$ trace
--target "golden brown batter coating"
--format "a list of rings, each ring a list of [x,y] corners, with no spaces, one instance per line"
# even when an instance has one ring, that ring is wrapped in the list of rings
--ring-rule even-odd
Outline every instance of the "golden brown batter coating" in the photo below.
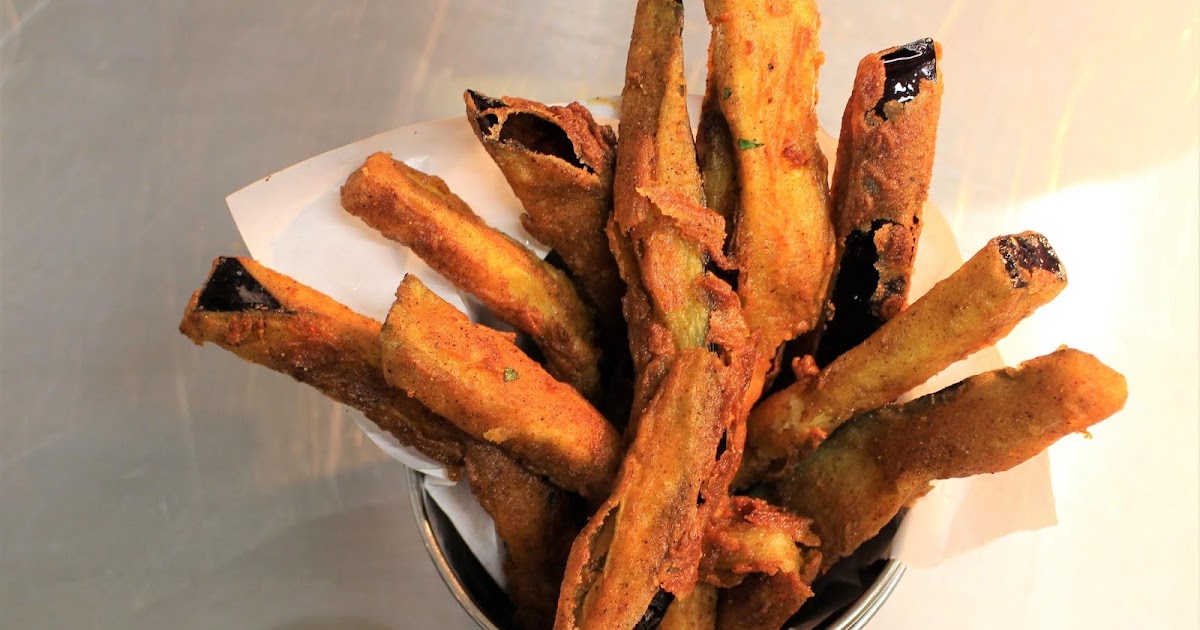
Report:
[[[925,40],[865,57],[845,111],[832,191],[826,186],[827,162],[817,143],[818,16],[815,0],[704,0],[712,31],[708,82],[696,143],[690,135],[682,54],[682,0],[638,0],[622,98],[621,143],[582,106],[552,107],[523,99],[464,94],[469,121],[525,209],[524,228],[562,256],[566,275],[484,222],[440,180],[377,152],[350,176],[341,190],[343,207],[382,234],[405,245],[460,289],[476,295],[496,316],[532,336],[546,358],[545,368],[516,347],[513,336],[474,324],[413,277],[405,277],[384,325],[246,259],[218,258],[204,287],[193,295],[179,329],[198,344],[210,341],[362,410],[373,422],[466,479],[508,549],[504,567],[519,623],[530,629],[778,630],[811,595],[812,579],[874,535],[937,480],[1005,470],[1121,409],[1127,396],[1124,378],[1088,354],[1066,348],[1011,369],[982,374],[902,406],[888,404],[954,362],[1000,339],[1066,285],[1065,271],[1043,236],[1030,232],[997,238],[905,311],[904,307],[929,183],[942,89],[936,43]],[[785,343],[799,380],[748,411],[778,368]],[[605,401],[620,410],[631,398],[633,407],[624,439],[587,400]],[[728,493],[738,471],[743,485],[760,482],[774,504]],[[585,526],[576,492],[598,508]],[[629,342],[633,392],[624,355],[609,346]],[[609,390],[602,400],[601,354]]]
[[[981,251],[859,345],[851,349],[813,377],[801,377],[798,382],[764,400],[751,412],[748,424],[747,454],[741,475],[743,480],[751,480],[769,471],[779,472],[783,463],[812,449],[850,417],[889,403],[952,364],[1004,337],[1024,318],[1056,296],[1066,285],[1066,272],[1044,236],[1033,232],[994,238]]]
[[[697,158],[701,171],[706,206],[721,215],[728,226],[735,226],[740,188],[737,178],[737,161],[735,157],[735,145],[728,126],[717,102],[719,91],[710,84],[704,96],[696,137]],[[726,247],[730,244],[727,238]]]
[[[472,491],[484,509],[495,521],[496,529],[508,552],[504,564],[508,593],[514,604],[517,619],[526,630],[542,630],[552,627],[559,588],[571,544],[581,525],[569,494],[524,468],[497,447],[477,442],[466,447],[465,472]]]
[[[810,584],[818,574],[820,554],[814,554],[800,572],[779,572],[773,575],[763,573],[751,575],[743,583],[720,592],[717,625],[717,630],[779,630],[813,594]]]
[[[818,49],[819,16],[815,1],[777,2],[770,0],[706,0],[705,7],[712,30],[707,97],[709,117],[714,104],[723,116],[733,147],[728,149],[736,163],[737,201],[732,242],[733,257],[739,269],[738,290],[750,330],[758,335],[760,364],[756,374],[760,381],[776,351],[785,342],[815,327],[822,317],[834,262],[833,232],[827,205],[827,162],[817,143],[817,73],[825,57]],[[719,132],[699,143],[703,147],[715,147],[717,155],[704,158],[707,172],[720,171],[719,124],[708,124],[701,128]]]
[[[416,170],[381,152],[369,157],[363,167],[351,174],[341,191],[342,206],[387,237],[412,249],[422,260],[461,289],[478,297],[496,316],[530,335],[544,352],[548,371],[594,400],[599,394],[598,350],[594,342],[592,316],[568,278],[514,240],[485,224],[441,179]]]
[[[446,465],[454,472],[462,463],[465,445],[471,438],[409,396],[385,382],[381,365],[380,323],[356,313],[327,296],[246,258],[223,257],[216,259],[205,285],[189,299],[179,330],[197,344],[213,343],[248,361],[262,365],[311,386],[332,399],[362,411],[366,417],[405,444]]]
[[[837,244],[839,265],[830,302],[832,315],[822,335],[818,363],[823,366],[862,341],[901,310],[906,303],[921,224],[921,212],[929,194],[943,84],[938,61],[940,46],[931,40],[922,40],[867,56],[859,64],[854,87],[843,116],[830,200]]]
[[[701,571],[707,581],[722,587],[717,628],[776,630],[812,595],[810,585],[820,565],[819,540],[810,528],[811,521],[757,499],[735,496],[730,498],[729,509],[723,517],[715,519],[706,534]]]
[[[397,290],[396,300],[383,327],[383,371],[388,383],[412,396],[474,438],[496,445],[534,472],[548,476],[556,485],[595,500],[606,496],[620,461],[620,439],[613,427],[571,387],[554,379],[515,345],[512,336],[471,322],[467,317],[424,286],[415,276],[406,276]]]
[[[496,99],[468,90],[464,95],[468,117],[480,142],[499,167],[525,211],[521,222],[532,236],[559,253],[584,295],[596,309],[601,322],[611,324],[621,319],[620,301],[624,288],[608,245],[605,228],[612,210],[612,185],[616,152],[616,136],[610,127],[597,124],[588,110],[577,102],[561,108],[514,97]]]
[[[820,539],[810,530],[811,520],[791,513],[761,500],[743,496],[732,496],[727,503],[728,508],[713,518],[705,534],[700,572],[706,582],[726,589],[738,585],[749,575],[756,573],[775,574],[780,572],[799,573],[812,562]]]
[[[528,628],[547,628],[552,625],[557,594],[570,545],[580,526],[569,495],[521,466],[497,448],[476,440],[402,391],[387,384],[382,371],[381,323],[357,314],[328,297],[246,258],[218,258],[204,286],[192,296],[179,329],[196,343],[213,342],[245,359],[291,376],[335,400],[363,411],[366,416],[401,442],[451,467],[455,474],[462,467],[477,499],[494,520],[508,551],[505,568],[519,620]]]
[[[1041,452],[1066,434],[1081,432],[1123,408],[1127,394],[1125,378],[1087,353],[1063,347],[1051,354],[1025,362],[1022,366],[985,373],[903,405],[885,407],[856,417],[823,442],[815,452],[799,461],[786,477],[772,484],[774,499],[794,512],[810,516],[821,540],[824,567],[828,567],[880,531],[909,502],[924,493],[931,481],[1005,471]]]
[[[560,598],[557,628],[592,628],[633,627],[661,588],[686,595],[695,583],[705,519],[696,503],[713,461],[723,428],[715,421],[725,404],[720,379],[723,368],[714,356],[701,348],[681,351],[639,419],[634,440],[629,447],[612,494],[591,519],[573,546]]]

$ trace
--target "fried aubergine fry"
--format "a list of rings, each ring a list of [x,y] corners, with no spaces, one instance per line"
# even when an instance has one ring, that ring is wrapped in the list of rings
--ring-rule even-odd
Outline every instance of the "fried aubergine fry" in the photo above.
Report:
[[[927,199],[932,171],[943,85],[938,66],[940,46],[928,38],[865,57],[859,64],[854,87],[844,113],[830,198],[839,262],[830,299],[830,316],[821,337],[816,361],[821,368],[862,341],[900,311],[906,303],[921,224],[922,208]]]
[[[619,321],[623,287],[604,230],[612,210],[612,182],[615,165],[616,137],[611,127],[597,124],[588,110],[577,102],[566,106],[552,106],[514,97],[492,98],[469,89],[464,95],[468,116],[477,137],[500,169],[525,211],[520,220],[530,235],[559,253],[584,296],[596,309],[599,320],[604,323]]]
[[[709,334],[711,309],[707,286],[706,254],[720,255],[725,232],[722,219],[705,207],[686,105],[686,83],[682,67],[682,45],[679,32],[683,9],[668,2],[642,2],[638,5],[622,97],[617,169],[614,185],[614,213],[607,230],[611,249],[627,287],[624,305],[636,373],[647,374],[651,359],[670,356],[676,349],[701,347]]]
[[[560,597],[557,628],[595,628],[632,627],[641,619],[660,589],[686,596],[695,583],[705,516],[698,506],[702,488],[714,463],[723,427],[716,422],[727,403],[717,387],[706,386],[721,377],[722,364],[705,350],[694,349],[681,352],[638,420],[634,438],[623,461],[613,493],[591,519],[573,545]]]
[[[552,628],[558,592],[571,544],[581,525],[572,496],[524,468],[498,448],[484,443],[475,442],[467,446],[464,470],[473,494],[495,522],[497,533],[504,542],[507,553],[504,565],[508,594],[513,602],[518,622],[527,630]]]
[[[412,249],[422,260],[461,289],[478,297],[497,317],[530,335],[545,355],[547,370],[593,400],[599,396],[599,351],[595,345],[592,316],[567,277],[514,240],[487,225],[437,177],[422,173],[383,153],[376,153],[348,178],[341,190],[342,207],[387,237]]]
[[[735,587],[720,592],[716,630],[779,630],[813,594],[810,585],[818,573],[819,561],[804,566],[803,572],[781,572],[774,574],[754,574]]]
[[[780,504],[797,513],[810,516],[821,543],[824,567],[828,567],[874,535],[913,499],[923,494],[934,480],[1005,471],[1034,456],[1067,434],[1080,432],[1122,409],[1127,395],[1125,378],[1088,353],[1062,347],[1054,353],[1025,362],[1021,366],[981,374],[906,404],[889,406],[858,416],[839,429],[813,453],[799,461],[786,477],[770,485],[771,493]]]
[[[704,553],[700,568],[701,576],[706,582],[725,589],[735,587],[752,574],[805,573],[805,567],[815,562],[819,565],[819,556],[816,550],[820,541],[810,528],[811,520],[788,512],[759,499],[742,496],[731,496],[723,511],[712,518],[703,542]]]
[[[903,393],[925,382],[951,364],[1003,338],[1024,318],[1056,296],[1067,284],[1065,270],[1045,237],[1033,232],[995,238],[952,274],[854,348],[846,352],[814,377],[801,376],[798,382],[768,398],[752,410],[748,421],[747,451],[739,482],[749,482],[764,474],[781,472],[788,459],[797,459],[816,446],[846,420],[859,413],[891,403]]]
[[[743,400],[748,380],[748,337],[733,290],[705,270],[709,258],[720,258],[724,235],[722,219],[704,206],[687,114],[681,37],[683,5],[675,0],[640,0],[636,12],[623,92],[613,216],[609,226],[610,243],[626,286],[625,307],[637,377],[630,443],[611,496],[595,513],[573,545],[560,597],[556,628],[631,628],[657,615],[671,595],[686,598],[695,587],[709,505],[724,499],[740,458],[744,435]]]
[[[705,0],[705,10],[712,29],[709,60],[709,75],[701,133],[713,133],[698,144],[709,152],[700,159],[706,164],[706,175],[719,177],[709,183],[709,201],[721,207],[736,195],[731,252],[738,268],[738,292],[750,330],[758,335],[760,363],[752,392],[756,392],[779,347],[785,342],[816,327],[822,317],[834,263],[833,232],[827,205],[827,162],[817,143],[817,72],[825,57],[818,47],[819,14],[814,0],[779,3],[771,0]],[[737,170],[733,179],[723,167],[724,154],[731,155]],[[721,182],[735,180],[737,192],[721,187]],[[724,122],[712,121],[715,106]],[[728,129],[727,144],[722,145],[723,129]]]
[[[706,91],[701,108],[701,115],[696,135],[696,152],[701,173],[706,206],[719,214],[729,227],[735,224],[739,192],[734,143],[729,127],[716,102],[719,93],[710,85]],[[727,236],[726,247],[730,244]]]
[[[329,297],[246,258],[217,257],[204,286],[191,297],[180,324],[180,331],[198,345],[209,341],[244,359],[287,375],[314,388],[334,400],[362,411],[366,417],[403,443],[444,464],[454,473],[463,461],[465,445],[473,439],[385,381],[381,365],[380,323],[358,314]]]
[[[556,485],[597,501],[607,495],[620,460],[620,439],[613,427],[571,387],[556,380],[513,343],[513,336],[478,325],[427,288],[411,274],[403,279],[382,331],[384,376],[389,384],[404,391],[475,438],[498,446],[532,471],[549,477]]]
[[[757,499],[736,496],[731,498],[730,509],[723,517],[715,519],[704,540],[705,555],[700,569],[707,582],[721,586],[716,629],[777,630],[813,594],[810,585],[820,566],[819,538],[810,530],[811,521]]]

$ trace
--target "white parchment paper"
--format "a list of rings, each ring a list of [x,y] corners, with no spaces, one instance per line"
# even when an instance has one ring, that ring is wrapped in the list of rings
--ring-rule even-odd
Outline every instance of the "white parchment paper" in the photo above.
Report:
[[[229,196],[226,201],[252,258],[330,296],[362,314],[381,320],[385,318],[400,280],[408,272],[420,277],[431,289],[477,320],[478,308],[407,249],[384,238],[340,207],[338,190],[348,176],[374,151],[386,151],[413,167],[438,176],[491,225],[544,255],[547,249],[532,239],[519,224],[520,206],[498,170],[476,140],[465,117],[401,127],[325,153],[264,178]],[[930,566],[1013,532],[1039,529],[1057,522],[1046,453],[1006,473],[942,482],[910,511],[893,543],[892,555],[913,567]],[[502,547],[490,518],[474,500],[465,485],[449,481],[442,465],[401,444],[355,411],[356,422],[389,456],[427,475],[426,488],[491,575],[503,587]],[[912,300],[956,269],[962,260],[947,222],[932,206],[927,210],[913,277]],[[991,348],[950,367],[913,395],[938,390],[965,377],[1004,365],[998,353]],[[611,100],[586,103],[599,119],[612,119],[616,114]]]

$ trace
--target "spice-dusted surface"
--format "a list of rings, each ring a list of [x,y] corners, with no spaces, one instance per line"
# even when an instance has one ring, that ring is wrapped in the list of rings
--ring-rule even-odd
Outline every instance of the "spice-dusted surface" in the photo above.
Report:
[[[614,93],[620,89],[634,3],[448,0],[440,2],[225,1],[156,3],[7,0],[0,5],[0,603],[4,627],[375,629],[471,627],[430,566],[411,520],[402,470],[364,438],[338,406],[280,376],[243,364],[216,349],[196,350],[174,330],[185,303],[215,252],[245,253],[222,199],[255,179],[327,149],[402,124],[460,114],[463,88],[556,101]],[[1098,427],[1093,440],[1071,439],[1052,449],[1060,527],[1005,540],[932,570],[910,571],[872,627],[997,628],[1195,627],[1197,623],[1197,341],[1198,57],[1200,22],[1187,1],[1063,3],[933,1],[824,3],[821,123],[835,130],[857,61],[865,53],[930,34],[946,45],[946,92],[932,195],[969,255],[991,235],[1033,229],[1045,233],[1070,267],[1071,287],[999,346],[1011,364],[1049,351],[1060,342],[1087,348],[1130,377],[1127,411]],[[689,2],[685,40],[691,92],[702,93],[707,30],[700,3]]]

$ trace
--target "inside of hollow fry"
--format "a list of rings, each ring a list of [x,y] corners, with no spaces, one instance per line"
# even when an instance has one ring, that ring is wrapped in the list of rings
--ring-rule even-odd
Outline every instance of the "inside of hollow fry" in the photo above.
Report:
[[[904,404],[896,401],[947,367],[1002,338],[1065,289],[1065,264],[1041,233],[999,235],[917,300],[907,300],[932,167],[943,79],[940,45],[928,38],[869,54],[862,60],[846,107],[833,177],[816,143],[817,70],[823,62],[816,1],[706,0],[703,5],[713,32],[698,131],[689,126],[682,40],[683,2],[638,0],[625,77],[619,136],[578,103],[560,106],[466,90],[464,130],[469,128],[520,202],[521,226],[553,251],[550,263],[487,223],[432,170],[424,173],[384,152],[365,157],[340,190],[344,209],[419,258],[537,346],[522,350],[513,335],[474,323],[413,276],[401,281],[387,322],[380,323],[248,258],[220,257],[184,312],[180,332],[313,386],[332,399],[362,410],[368,419],[468,482],[504,541],[515,623],[527,630],[698,628],[718,630],[777,630],[798,619],[813,624],[873,579],[898,519],[939,480],[1003,472],[1121,410],[1127,395],[1125,378],[1088,353],[1066,347],[1014,367],[985,372]],[[795,370],[796,381],[768,390],[778,370]]]

